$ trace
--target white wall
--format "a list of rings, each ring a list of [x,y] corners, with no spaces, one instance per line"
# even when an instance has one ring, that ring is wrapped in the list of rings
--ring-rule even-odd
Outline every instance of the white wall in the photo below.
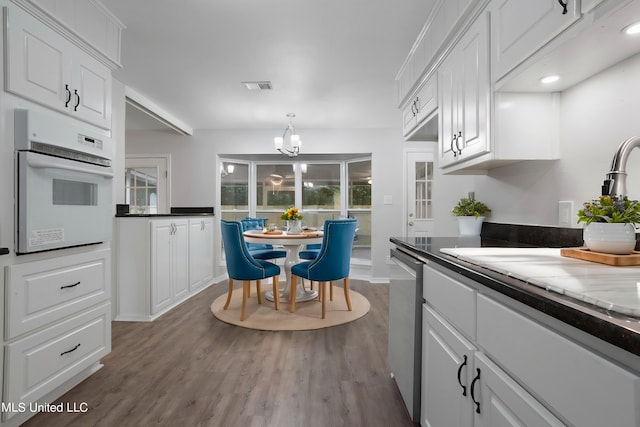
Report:
[[[476,179],[476,197],[486,202],[493,210],[491,220],[496,222],[545,225],[558,225],[558,201],[563,200],[573,201],[575,214],[584,201],[599,197],[602,184],[618,145],[627,139],[640,133],[640,55],[637,55],[561,93],[561,139],[560,160],[555,161],[519,163],[493,170],[487,176]],[[630,156],[627,169],[629,173],[627,184],[630,198],[640,199],[640,150]],[[582,227],[574,222],[578,219],[574,215],[572,219],[573,227]]]
[[[281,130],[218,130],[196,131],[192,137],[161,131],[131,131],[127,133],[126,146],[127,154],[147,154],[158,153],[171,154],[172,186],[171,206],[214,206],[218,177],[217,156],[221,154],[274,154],[272,138]],[[303,142],[304,153],[372,153],[372,177],[374,184],[372,195],[373,210],[372,219],[372,277],[383,279],[387,277],[386,259],[389,247],[389,237],[402,234],[402,190],[404,186],[404,178],[402,166],[402,154],[403,142],[400,129],[369,129],[329,130],[299,129]],[[392,195],[392,205],[383,205],[384,195]]]
[[[558,225],[558,200],[574,200],[574,215],[585,200],[598,197],[601,185],[617,146],[624,140],[640,133],[640,54],[568,90],[561,95],[561,160],[524,162],[492,170],[487,175],[469,176],[442,176],[437,169],[434,189],[436,236],[457,235],[456,221],[449,213],[454,203],[470,191],[492,208],[491,222],[543,225]],[[172,206],[214,206],[217,180],[216,156],[220,154],[272,154],[272,138],[279,130],[214,130],[197,132],[191,137],[158,131],[133,131],[126,134],[126,151],[132,154],[171,153],[172,163]],[[374,280],[387,277],[386,259],[389,247],[388,237],[402,235],[403,213],[402,200],[405,183],[402,150],[413,145],[402,141],[401,133],[399,129],[300,130],[305,153],[372,153],[374,189],[373,198],[372,276]],[[630,157],[628,186],[630,198],[640,198],[640,154],[635,153]],[[393,205],[383,205],[384,195],[392,195]]]

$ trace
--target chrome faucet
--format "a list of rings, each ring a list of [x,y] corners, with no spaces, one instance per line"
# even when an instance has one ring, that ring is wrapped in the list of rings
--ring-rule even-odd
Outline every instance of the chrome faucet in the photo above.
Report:
[[[608,195],[612,197],[616,196],[621,198],[627,195],[626,182],[627,173],[625,169],[629,155],[632,149],[640,146],[640,136],[636,136],[628,139],[620,144],[613,158],[610,171],[607,175],[602,186],[602,195]]]

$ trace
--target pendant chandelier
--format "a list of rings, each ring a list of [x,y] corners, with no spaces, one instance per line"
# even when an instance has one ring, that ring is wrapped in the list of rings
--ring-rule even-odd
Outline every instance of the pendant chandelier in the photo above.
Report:
[[[282,137],[275,137],[274,142],[276,150],[285,155],[289,157],[296,157],[299,153],[301,145],[301,141],[299,136],[296,132],[292,121],[295,116],[295,113],[288,113],[287,116],[289,119],[289,124],[285,129],[283,133]],[[287,134],[289,134],[288,143],[288,147],[284,146],[287,139]]]

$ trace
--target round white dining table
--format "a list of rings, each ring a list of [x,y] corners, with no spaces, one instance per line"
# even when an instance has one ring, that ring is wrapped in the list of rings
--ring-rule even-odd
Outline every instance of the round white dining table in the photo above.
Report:
[[[288,234],[285,232],[274,234],[257,230],[248,230],[243,233],[246,243],[261,244],[280,245],[284,247],[286,255],[284,266],[286,277],[286,286],[280,293],[279,297],[280,301],[289,302],[291,282],[291,267],[295,264],[299,262],[298,255],[301,248],[305,245],[322,243],[323,235],[322,231],[297,234]],[[302,280],[297,284],[296,293],[296,302],[307,301],[314,299],[319,295],[316,290],[306,290],[302,285]],[[265,298],[270,301],[274,300],[272,291],[265,292]]]

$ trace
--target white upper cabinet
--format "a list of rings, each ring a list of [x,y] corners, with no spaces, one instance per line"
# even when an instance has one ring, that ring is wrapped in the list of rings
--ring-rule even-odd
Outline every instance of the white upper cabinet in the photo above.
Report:
[[[111,129],[111,89],[112,81],[110,69],[88,54],[84,52],[55,31],[40,22],[19,8],[14,7],[10,9],[4,8],[7,15],[6,38],[7,49],[6,62],[6,89],[10,92],[105,129]]]
[[[413,97],[409,98],[432,72],[453,41],[453,37],[459,29],[460,25],[472,10],[487,2],[487,0],[475,2],[468,0],[438,0],[426,20],[421,32],[410,51],[396,78],[398,89],[398,101],[400,108],[405,108],[407,103],[411,104]]]
[[[407,139],[411,140],[413,136],[412,131],[425,120],[429,118],[436,112],[438,106],[437,93],[437,77],[434,75],[422,85],[416,95],[406,107],[403,112],[403,134]],[[421,137],[430,137],[435,140],[437,137],[437,130],[434,126],[430,135],[425,135],[421,132]]]
[[[493,79],[497,80],[503,76],[581,17],[578,3],[574,0],[494,0],[491,5],[492,13],[493,71]]]
[[[15,1],[34,5],[56,21],[75,34],[115,65],[120,66],[120,49],[121,33],[125,26],[97,0],[15,0]]]
[[[489,128],[488,116],[490,107],[489,50],[488,21],[489,15],[485,13],[480,16],[463,36],[440,67],[438,74],[438,84],[440,116],[439,137],[440,153],[440,166],[442,167],[468,159],[490,151]]]

